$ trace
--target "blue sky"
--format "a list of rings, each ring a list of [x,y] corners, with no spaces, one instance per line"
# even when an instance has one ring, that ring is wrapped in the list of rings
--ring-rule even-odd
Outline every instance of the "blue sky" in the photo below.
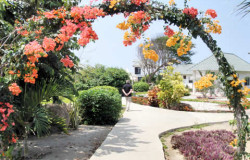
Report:
[[[91,65],[100,64],[111,67],[117,67],[132,71],[133,60],[137,60],[137,46],[144,41],[142,39],[137,41],[137,42],[130,46],[125,47],[123,44],[123,39],[124,31],[120,30],[116,27],[117,24],[124,21],[123,15],[116,15],[116,16],[97,19],[93,24],[93,28],[98,35],[99,39],[94,43],[92,42],[85,47],[75,52],[80,58],[82,64],[87,64]],[[217,13],[218,17],[216,19],[220,21],[220,25],[222,26],[222,32],[220,35],[214,34],[212,35],[217,42],[217,44],[221,47],[223,52],[229,53],[233,53],[237,55],[248,62],[250,62],[250,54],[248,54],[250,51],[250,23],[249,19],[250,15],[243,18],[242,19],[242,15],[238,15],[236,11],[237,10],[237,6],[242,0],[192,0],[188,2],[189,7],[193,7],[198,9],[198,11],[205,11],[208,9],[215,9]],[[197,46],[193,50],[195,54],[192,58],[192,63],[197,63],[213,54],[211,52],[201,40],[200,38],[194,39],[193,37],[192,42]],[[145,32],[145,37],[153,38],[159,35],[163,34],[164,30],[163,28],[164,24],[162,21],[156,21],[150,25],[150,29]],[[183,8],[184,0],[176,0],[177,6]],[[168,3],[168,0],[164,1],[161,2]]]

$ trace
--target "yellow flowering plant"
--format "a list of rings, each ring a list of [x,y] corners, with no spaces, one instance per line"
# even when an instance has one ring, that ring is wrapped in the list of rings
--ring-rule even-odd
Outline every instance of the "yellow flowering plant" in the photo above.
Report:
[[[211,87],[214,85],[214,82],[217,78],[217,76],[212,74],[206,74],[206,75],[200,78],[201,79],[195,82],[194,83],[195,88],[197,88],[202,94],[205,99],[206,97],[206,96],[209,90],[214,88]]]

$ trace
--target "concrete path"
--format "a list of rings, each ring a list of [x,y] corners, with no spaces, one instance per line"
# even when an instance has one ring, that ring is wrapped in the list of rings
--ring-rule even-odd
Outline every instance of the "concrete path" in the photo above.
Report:
[[[131,111],[124,113],[124,117],[116,124],[105,140],[90,159],[91,160],[164,160],[164,155],[161,142],[159,138],[159,134],[165,131],[176,128],[198,124],[205,123],[227,121],[233,119],[233,113],[200,113],[190,112],[176,111],[157,108],[139,105],[137,104],[131,103]]]

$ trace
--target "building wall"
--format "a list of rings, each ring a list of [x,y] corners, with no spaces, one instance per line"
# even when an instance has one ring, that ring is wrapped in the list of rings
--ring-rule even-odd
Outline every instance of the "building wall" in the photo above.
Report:
[[[191,89],[193,88],[193,75],[182,75],[183,79],[183,81],[184,85]]]

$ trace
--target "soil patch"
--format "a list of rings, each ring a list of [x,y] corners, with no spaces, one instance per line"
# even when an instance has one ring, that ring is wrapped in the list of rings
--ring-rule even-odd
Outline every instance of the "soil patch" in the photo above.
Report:
[[[112,128],[112,126],[92,126],[80,125],[78,129],[69,132],[69,135],[63,134],[53,134],[47,137],[37,138],[28,138],[29,154],[28,152],[29,157],[27,159],[34,160],[32,159],[53,160],[88,160],[92,156],[95,151],[102,143]]]

